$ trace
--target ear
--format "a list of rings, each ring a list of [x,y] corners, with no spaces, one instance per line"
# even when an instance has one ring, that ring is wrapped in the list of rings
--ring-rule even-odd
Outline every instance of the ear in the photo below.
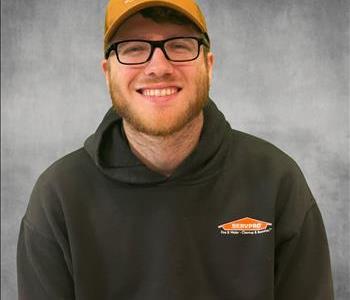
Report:
[[[212,80],[213,67],[214,63],[214,56],[212,52],[208,52],[207,55],[207,67],[209,79],[209,84],[211,84]]]
[[[109,69],[108,61],[107,59],[103,59],[101,62],[102,71],[103,71],[105,78],[107,86],[108,88],[109,86],[109,76],[110,78],[109,74],[110,70]]]

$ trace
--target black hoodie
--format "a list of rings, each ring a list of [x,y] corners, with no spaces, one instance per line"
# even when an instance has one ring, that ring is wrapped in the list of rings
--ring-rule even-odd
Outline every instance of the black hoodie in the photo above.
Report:
[[[204,110],[204,125],[198,145],[169,178],[149,170],[131,152],[123,132],[121,119],[111,108],[94,135],[89,137],[82,148],[57,161],[42,174],[35,185],[26,213],[22,221],[17,252],[19,299],[38,300],[46,299],[113,300],[265,300],[333,300],[332,281],[327,240],[320,212],[301,172],[293,160],[272,145],[255,137],[231,129],[213,102],[209,101]]]

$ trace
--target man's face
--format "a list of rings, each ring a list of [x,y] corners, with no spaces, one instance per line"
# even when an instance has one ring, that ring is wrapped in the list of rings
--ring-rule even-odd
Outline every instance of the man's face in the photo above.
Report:
[[[167,60],[160,48],[156,48],[150,61],[140,65],[124,65],[119,63],[113,51],[108,60],[104,60],[102,64],[114,107],[126,123],[138,131],[155,136],[166,136],[178,131],[200,114],[208,98],[209,85],[211,77],[213,58],[212,54],[208,53],[206,63],[202,48],[200,55],[196,60],[188,62],[172,62]],[[120,26],[113,42],[132,39],[159,40],[181,36],[200,36],[191,26],[166,23],[156,23],[150,19],[144,18],[139,14],[131,17]]]

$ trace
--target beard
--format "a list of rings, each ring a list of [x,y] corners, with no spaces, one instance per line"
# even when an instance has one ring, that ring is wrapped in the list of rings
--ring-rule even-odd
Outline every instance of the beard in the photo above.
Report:
[[[188,99],[186,102],[181,104],[187,107],[181,107],[182,110],[170,114],[165,111],[160,111],[155,115],[149,116],[134,107],[130,102],[133,99],[127,99],[118,84],[110,78],[109,83],[109,89],[113,105],[115,110],[122,118],[125,121],[137,131],[151,136],[164,137],[169,136],[181,130],[199,115],[208,101],[209,93],[209,77],[207,69],[206,67],[204,71],[202,69],[193,83],[195,86],[195,91],[192,99]],[[159,78],[152,82],[164,82],[169,81],[169,78]]]

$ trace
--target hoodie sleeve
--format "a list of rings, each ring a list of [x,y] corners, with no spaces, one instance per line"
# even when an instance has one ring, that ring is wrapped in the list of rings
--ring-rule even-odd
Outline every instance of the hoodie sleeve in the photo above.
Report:
[[[22,220],[17,247],[17,266],[18,300],[44,300],[51,299],[70,300],[74,299],[74,290],[73,277],[67,235],[64,229],[63,215],[52,189],[47,188],[40,179],[34,188],[27,210],[26,214]]]
[[[276,253],[275,276],[275,299],[278,300],[334,300],[328,244],[325,230],[320,212],[314,201],[312,206],[306,213],[300,229],[289,239],[277,246]]]

